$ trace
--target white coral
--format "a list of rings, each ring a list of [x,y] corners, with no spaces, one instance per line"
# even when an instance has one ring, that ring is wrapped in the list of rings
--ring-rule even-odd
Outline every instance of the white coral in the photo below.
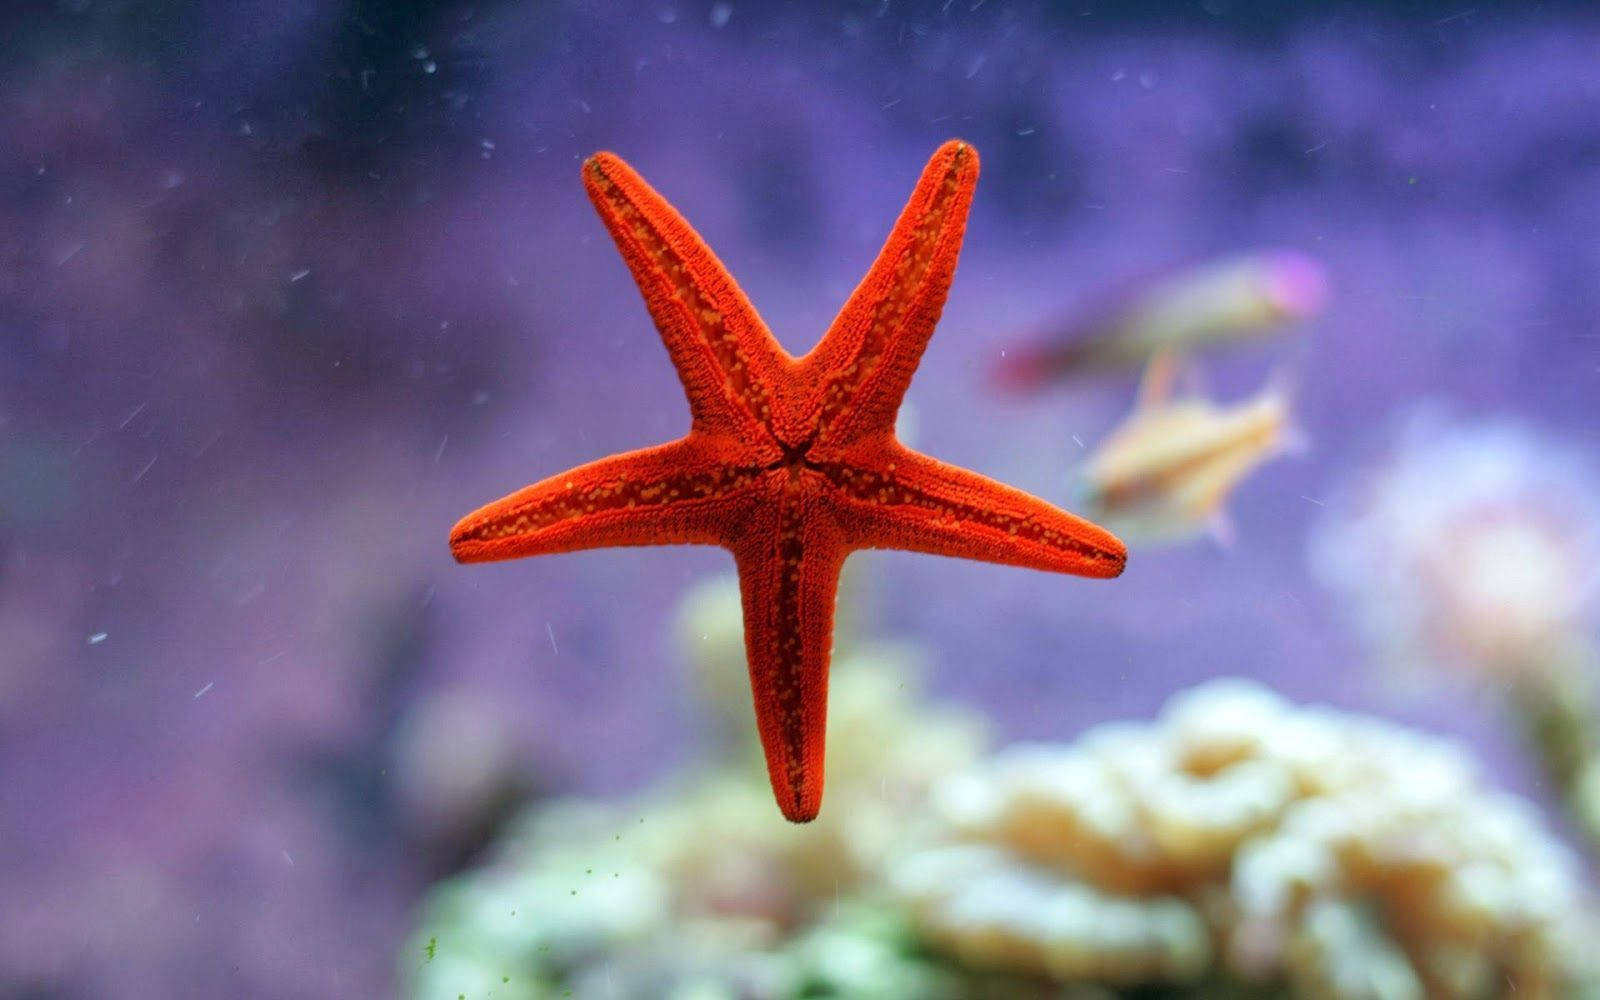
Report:
[[[1344,603],[1358,627],[1384,654],[1401,663],[1523,672],[1550,662],[1553,648],[1591,630],[1600,598],[1600,477],[1588,455],[1510,422],[1452,422],[1435,408],[1416,413],[1401,430],[1390,454],[1330,499],[1328,513],[1313,535],[1310,551],[1312,569]]]
[[[889,874],[890,893],[909,908],[927,942],[964,962],[1071,982],[1088,979],[1120,983],[1182,982],[1217,973],[1291,983],[1301,995],[1346,998],[1476,997],[1491,994],[1507,981],[1532,996],[1545,995],[1574,979],[1578,958],[1570,946],[1574,929],[1588,927],[1578,862],[1542,828],[1528,804],[1484,789],[1462,748],[1378,720],[1323,708],[1297,708],[1262,687],[1242,681],[1216,681],[1174,697],[1158,722],[1097,726],[1073,746],[1017,746],[942,784],[935,795],[937,821],[921,847],[903,856]]]

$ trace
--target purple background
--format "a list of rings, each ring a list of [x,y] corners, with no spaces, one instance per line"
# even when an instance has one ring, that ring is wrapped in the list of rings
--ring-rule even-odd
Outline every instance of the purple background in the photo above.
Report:
[[[1514,788],[1539,790],[1490,700],[1445,692],[1426,705],[1386,701],[1364,654],[1304,568],[1305,535],[1325,498],[1415,399],[1444,398],[1467,414],[1516,414],[1563,437],[1600,444],[1600,18],[1581,7],[1366,6],[1268,21],[1248,6],[1210,2],[1171,16],[1111,4],[857,3],[775,14],[754,3],[649,2],[623,12],[583,3],[208,2],[167,5],[82,1],[8,4],[0,20],[0,996],[384,996],[411,900],[445,863],[416,842],[388,775],[397,720],[429,693],[469,691],[511,712],[526,765],[546,788],[616,792],[643,787],[694,752],[694,708],[670,621],[687,584],[732,566],[714,549],[613,550],[468,569],[451,563],[444,538],[455,517],[514,488],[588,459],[678,436],[687,408],[636,292],[580,189],[578,162],[599,147],[621,152],[698,226],[791,351],[808,349],[871,260],[928,154],[951,135],[974,142],[984,164],[961,271],[912,393],[921,449],[1062,501],[1071,465],[1127,408],[1133,375],[1081,382],[1026,403],[995,397],[984,385],[1001,348],[1142,275],[1221,252],[1287,245],[1317,256],[1332,275],[1332,307],[1302,336],[1220,357],[1207,368],[1223,395],[1251,392],[1274,366],[1291,364],[1311,453],[1267,466],[1234,499],[1239,544],[1135,552],[1125,578],[1110,584],[902,554],[872,554],[880,628],[927,644],[936,691],[992,713],[1006,737],[1067,738],[1098,719],[1148,715],[1172,690],[1220,673],[1258,676],[1292,695],[1372,708],[1475,740]]]

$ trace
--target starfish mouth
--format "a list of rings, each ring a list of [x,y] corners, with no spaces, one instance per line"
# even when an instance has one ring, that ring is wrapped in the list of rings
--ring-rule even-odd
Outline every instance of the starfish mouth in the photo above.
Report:
[[[796,444],[790,444],[780,439],[775,440],[782,452],[782,459],[772,465],[771,468],[802,465],[813,466],[808,457],[810,450],[818,438],[818,431],[814,431]]]

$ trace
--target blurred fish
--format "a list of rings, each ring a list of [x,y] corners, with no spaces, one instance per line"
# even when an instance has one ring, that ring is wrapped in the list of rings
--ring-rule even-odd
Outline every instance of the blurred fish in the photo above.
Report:
[[[1254,469],[1275,456],[1303,448],[1303,437],[1291,422],[1288,390],[1284,379],[1274,379],[1254,397],[1235,404],[1220,405],[1193,391],[1174,396],[1179,363],[1175,354],[1162,353],[1153,358],[1145,373],[1136,410],[1097,449],[1084,470],[1085,500],[1094,517],[1129,538],[1147,542],[1183,540],[1208,530],[1220,543],[1230,543],[1234,534],[1223,507],[1232,490]]]
[[[997,385],[1012,392],[1032,391],[1077,372],[1139,365],[1165,350],[1187,351],[1211,344],[1262,336],[1318,314],[1327,300],[1328,282],[1324,268],[1312,258],[1290,250],[1229,256],[1158,280],[1091,323],[1080,325],[1064,336],[1008,352],[995,373]]]

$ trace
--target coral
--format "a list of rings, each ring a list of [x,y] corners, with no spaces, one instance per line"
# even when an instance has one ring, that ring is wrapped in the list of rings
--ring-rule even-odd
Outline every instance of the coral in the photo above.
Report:
[[[1311,542],[1311,566],[1336,594],[1364,635],[1392,666],[1452,668],[1457,675],[1486,679],[1507,704],[1580,828],[1600,851],[1600,817],[1585,791],[1584,774],[1600,765],[1600,713],[1596,712],[1594,686],[1600,660],[1593,638],[1600,613],[1600,474],[1586,454],[1510,422],[1453,422],[1438,408],[1423,408],[1406,423],[1388,457],[1335,498]],[[1438,670],[1413,672],[1417,678],[1437,678]]]
[[[1072,745],[1015,747],[941,784],[932,820],[889,871],[889,895],[907,907],[927,944],[963,962],[1069,982],[1095,980],[1128,985],[1212,981],[1288,984],[1297,996],[1479,998],[1509,985],[1525,996],[1557,996],[1588,975],[1575,944],[1594,924],[1578,889],[1582,872],[1574,856],[1541,828],[1527,803],[1485,789],[1461,748],[1375,719],[1321,708],[1296,708],[1258,685],[1217,680],[1174,698],[1154,724],[1103,724]]]
[[[829,894],[877,868],[906,815],[924,798],[933,782],[975,761],[988,742],[987,725],[970,711],[928,703],[920,697],[917,679],[923,671],[920,652],[914,645],[886,640],[863,640],[855,626],[869,588],[857,568],[847,568],[842,581],[836,661],[830,694],[828,770],[831,784],[845,807],[820,814],[807,834],[787,837],[752,818],[738,817],[735,830],[758,829],[764,837],[781,837],[787,851],[799,852],[784,865],[791,873],[811,872],[809,879]],[[761,768],[760,742],[749,714],[751,694],[743,648],[740,596],[736,578],[716,577],[689,591],[680,609],[678,634],[708,717],[712,747],[738,761],[743,773]]]
[[[511,809],[528,798],[536,784],[523,761],[515,719],[494,699],[475,692],[456,690],[432,694],[417,700],[400,717],[390,738],[389,773],[396,815],[416,851],[431,851],[447,863],[456,862],[484,844]]]
[[[1388,455],[1332,499],[1310,545],[1311,568],[1340,599],[1368,640],[1394,663],[1445,665],[1495,673],[1522,673],[1571,659],[1565,649],[1592,631],[1600,605],[1600,477],[1585,454],[1511,421],[1454,422],[1439,408],[1423,408],[1406,421]]]
[[[1254,682],[1217,680],[1174,697],[1154,723],[1104,723],[1070,744],[1020,744],[983,759],[984,728],[968,714],[928,704],[918,693],[916,650],[843,630],[831,696],[830,768],[837,805],[805,828],[774,822],[748,702],[737,586],[722,578],[692,590],[679,615],[679,636],[707,708],[716,753],[656,791],[621,805],[552,800],[532,806],[507,830],[491,863],[437,887],[401,961],[408,996],[754,998],[842,996],[952,1000],[969,997],[1096,1000],[1150,988],[1172,997],[1481,998],[1509,986],[1527,997],[1564,997],[1597,979],[1580,945],[1595,928],[1575,857],[1542,828],[1529,805],[1486,788],[1461,747],[1371,717],[1290,703]],[[847,605],[861,607],[861,580],[849,578]]]
[[[862,849],[851,841],[852,830],[823,822],[801,829],[773,822],[759,770],[743,767],[736,773],[711,773],[643,801],[617,806],[560,801],[536,806],[503,838],[503,854],[482,870],[450,879],[434,891],[402,961],[410,997],[477,995],[492,986],[497,997],[543,997],[570,988],[575,996],[790,997],[823,975],[850,981],[837,985],[840,995],[939,996],[930,984],[938,977],[898,945],[828,923],[850,904],[864,872]],[[903,986],[863,993],[853,977]]]
[[[532,998],[564,994],[654,997],[790,997],[822,990],[825,995],[958,998],[969,994],[942,985],[951,976],[911,954],[903,919],[864,908],[858,897],[870,874],[880,869],[901,832],[902,821],[935,781],[975,761],[986,743],[984,726],[969,713],[926,705],[918,695],[916,651],[907,646],[841,637],[830,694],[829,767],[834,807],[803,828],[773,821],[759,742],[750,718],[737,585],[724,578],[692,590],[680,616],[680,631],[713,722],[711,731],[720,754],[641,800],[617,805],[553,801],[533,806],[509,829],[492,864],[437,886],[401,960],[409,995]]]
[[[771,823],[754,739],[740,767],[706,770],[646,800],[619,806],[554,801],[535,807],[507,834],[495,863],[435,890],[403,961],[411,995],[672,997],[867,996],[904,999],[1109,997],[1124,989],[1158,987],[1168,996],[1475,999],[1514,988],[1520,996],[1567,997],[1600,983],[1581,946],[1596,929],[1574,856],[1542,829],[1529,805],[1485,788],[1461,748],[1379,720],[1322,708],[1297,708],[1253,683],[1217,680],[1174,698],[1155,723],[1100,725],[1074,744],[1017,746],[937,779],[932,797],[869,795],[866,772],[840,784],[851,813],[880,811],[869,830]],[[905,716],[917,714],[891,670],[869,658],[840,675],[875,679],[876,696],[842,702],[878,707],[898,696]],[[915,729],[874,729],[847,713],[840,730],[893,748]]]

